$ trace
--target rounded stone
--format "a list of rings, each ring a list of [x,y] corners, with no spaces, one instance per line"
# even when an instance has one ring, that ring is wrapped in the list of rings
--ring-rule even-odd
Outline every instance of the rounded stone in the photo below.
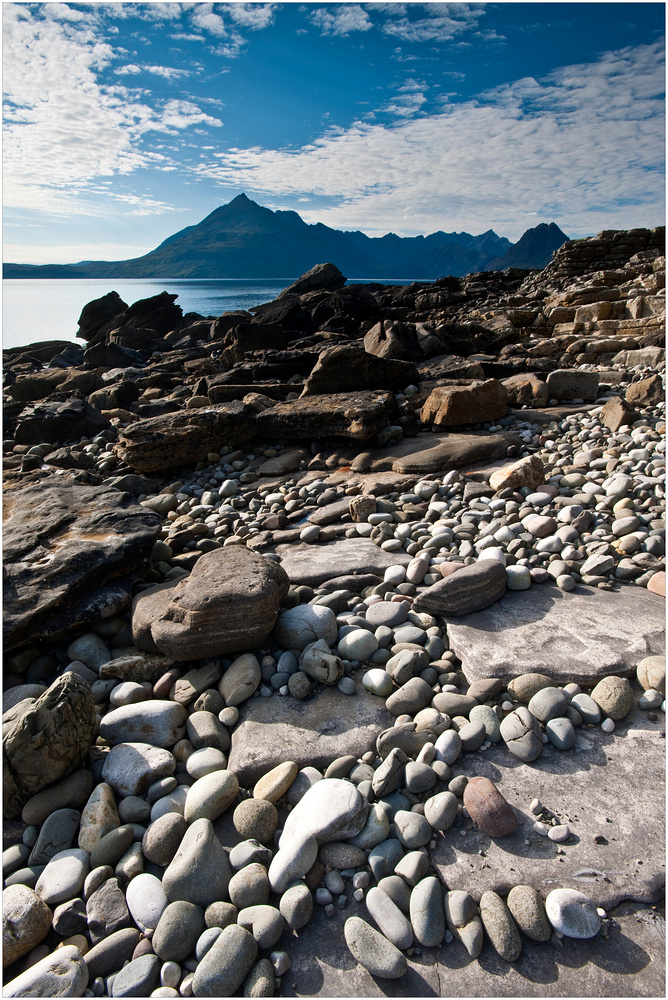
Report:
[[[382,697],[387,697],[392,692],[394,685],[392,676],[385,670],[381,668],[372,668],[364,673],[362,680],[363,687],[370,693]]]
[[[298,837],[291,840],[276,853],[270,865],[268,873],[270,884],[273,891],[277,893],[282,893],[293,883],[309,872],[317,859],[318,849],[318,842],[315,836],[311,835],[302,839]]]
[[[151,941],[155,954],[164,961],[181,962],[194,952],[198,939],[205,928],[204,911],[199,906],[180,900],[169,903],[164,909],[156,928]]]
[[[512,754],[525,762],[531,762],[539,756],[543,747],[540,723],[525,706],[521,705],[502,720],[500,724],[500,733],[508,749]]]
[[[102,719],[100,726],[100,736],[108,743],[112,745],[120,743],[143,743],[167,749],[185,736],[185,724],[187,717],[187,708],[175,702],[156,699],[135,705],[126,705],[108,712]]]
[[[369,913],[372,917],[383,935],[400,950],[404,950],[412,946],[413,940],[413,931],[411,925],[399,908],[383,890],[377,887],[373,887],[368,890],[366,898],[366,905]]]
[[[479,905],[480,915],[484,929],[498,955],[507,962],[514,962],[519,956],[522,949],[522,943],[518,929],[507,906],[498,894],[490,889],[482,894]]]
[[[279,905],[279,909],[284,918],[287,925],[292,931],[296,931],[305,926],[310,921],[313,910],[313,897],[306,883],[299,883],[290,887],[282,894]]]
[[[556,748],[560,750],[568,750],[574,745],[576,738],[576,733],[572,722],[566,718],[556,718],[549,721],[546,725],[546,733],[550,742]]]
[[[50,907],[79,897],[90,868],[89,855],[85,850],[72,848],[56,853],[45,867],[38,879],[35,888],[36,894]]]
[[[425,947],[438,947],[443,941],[446,929],[442,887],[438,879],[433,876],[428,876],[420,881],[413,889],[410,896],[410,918],[417,942]]]
[[[257,799],[263,799],[273,803],[279,800],[288,790],[296,778],[299,771],[298,765],[292,761],[285,761],[272,769],[260,778],[253,788],[253,797]]]
[[[134,921],[144,934],[154,931],[167,905],[167,899],[161,881],[156,876],[146,873],[142,873],[131,880],[126,891],[126,903]]]
[[[404,779],[406,789],[413,794],[419,794],[430,790],[436,782],[436,775],[432,767],[426,763],[412,761],[408,761],[405,766]]]
[[[256,657],[250,653],[245,653],[235,659],[227,669],[218,683],[218,690],[224,700],[226,707],[236,707],[252,696],[260,685],[262,678],[260,665]]]
[[[356,836],[364,827],[368,811],[368,801],[354,785],[347,781],[335,778],[329,778],[315,783],[292,810],[286,821],[280,843],[281,849],[291,839],[303,839],[314,835],[319,845],[328,841],[346,840]]]
[[[230,747],[230,733],[213,712],[203,711],[192,712],[186,721],[186,736],[196,750],[213,747],[226,754]]]
[[[531,583],[531,575],[529,567],[525,566],[512,565],[506,567],[506,585],[508,590],[515,591],[521,591],[530,589]]]
[[[459,733],[452,729],[448,729],[439,736],[434,744],[436,751],[435,759],[449,765],[453,764],[461,755],[462,743]]]
[[[506,901],[509,910],[518,927],[526,936],[535,941],[542,942],[548,941],[552,934],[552,929],[546,915],[544,902],[541,895],[534,887],[526,885],[519,885],[512,888]]]
[[[101,838],[107,833],[120,825],[114,792],[110,785],[105,782],[100,782],[92,791],[82,812],[78,840],[79,847],[90,853]]]
[[[433,696],[433,690],[421,677],[412,677],[388,697],[386,703],[387,710],[395,717],[404,714],[414,715],[429,704]]]
[[[515,831],[517,825],[517,818],[512,808],[493,783],[488,778],[479,776],[470,779],[464,790],[463,803],[474,823],[485,833],[491,837],[504,837]]]
[[[496,713],[491,706],[485,705],[476,705],[471,710],[469,714],[469,719],[471,723],[476,722],[482,723],[485,731],[485,738],[494,743],[499,742],[501,738],[500,721]]]
[[[606,715],[614,721],[618,721],[624,718],[632,709],[634,702],[633,691],[627,678],[610,675],[602,679],[591,692],[591,697]]]
[[[373,633],[364,628],[355,629],[343,637],[339,642],[337,648],[338,656],[346,660],[363,662],[369,658],[378,648],[378,641]]]
[[[231,902],[239,909],[268,902],[270,893],[270,885],[266,869],[262,864],[255,862],[242,868],[233,875],[229,884],[228,891]]]
[[[5,984],[3,995],[7,997],[20,996],[58,997],[63,996],[77,997],[83,995],[89,978],[88,970],[80,950],[75,946],[69,945],[56,950],[30,966],[13,980]]]
[[[450,791],[443,791],[427,799],[424,804],[424,817],[432,828],[441,831],[445,831],[451,827],[458,814],[458,801],[455,795]]]
[[[244,800],[235,808],[233,816],[233,824],[238,834],[244,839],[255,839],[263,843],[268,843],[272,841],[278,825],[278,812],[273,803],[265,799],[254,798]]]
[[[258,946],[252,934],[247,930],[235,924],[223,928],[219,936],[197,967],[192,982],[193,994],[198,997],[228,997],[234,995],[243,982],[253,966],[257,957]]]
[[[659,655],[654,655],[643,658],[637,666],[637,678],[639,683],[644,690],[651,689],[665,693],[665,676],[666,672],[665,661],[665,656]]]
[[[542,688],[542,689],[532,696],[528,704],[528,709],[530,713],[542,723],[546,723],[553,719],[563,717],[568,707],[568,700],[560,689],[553,687]]]
[[[228,885],[232,874],[228,856],[215,834],[210,820],[204,818],[196,820],[189,826],[173,859],[163,874],[162,883],[168,900],[183,899],[205,908],[211,903],[226,897]]]
[[[308,674],[302,671],[298,671],[289,676],[288,685],[288,690],[290,695],[298,700],[302,700],[306,698],[311,694],[312,688],[312,684]]]
[[[323,778],[323,774],[315,768],[310,766],[306,766],[300,770],[295,780],[287,791],[287,801],[291,806],[295,806],[312,786]]]
[[[375,629],[381,626],[392,628],[398,627],[406,622],[408,614],[409,606],[407,602],[401,602],[379,601],[368,608],[366,612],[366,619]]]
[[[208,747],[194,751],[188,758],[186,762],[186,770],[188,774],[196,780],[216,771],[224,770],[227,766],[227,760],[225,754],[221,751],[213,747]]]
[[[540,673],[526,673],[512,679],[508,684],[508,690],[511,695],[523,704],[527,704],[536,693],[544,688],[554,686],[552,679]]]
[[[571,707],[577,711],[584,723],[589,724],[598,724],[601,719],[601,712],[600,708],[592,698],[583,692],[579,692],[571,699]]]
[[[270,960],[266,958],[262,958],[253,965],[245,980],[243,985],[244,997],[273,997],[275,990],[275,970]]]
[[[485,740],[486,736],[486,730],[483,721],[469,721],[469,723],[461,727],[458,731],[462,745],[462,752],[467,753],[473,752],[479,749]]]
[[[198,779],[188,790],[184,810],[184,819],[189,823],[199,819],[205,818],[213,821],[223,814],[228,807],[236,800],[239,790],[239,783],[236,774],[228,770],[219,770],[208,774]]]
[[[240,909],[237,918],[237,922],[239,926],[251,931],[260,949],[270,949],[279,940],[284,928],[284,918],[278,909],[265,903],[261,903]]]
[[[405,810],[398,810],[394,817],[394,824],[397,836],[402,844],[409,849],[414,849],[428,844],[432,837],[432,829],[426,817],[420,814]]]
[[[44,939],[51,929],[52,912],[40,896],[28,886],[19,884],[8,886],[2,893],[3,925],[2,939],[3,951],[3,964],[5,968],[27,953]]]
[[[549,893],[545,902],[545,908],[548,919],[554,928],[566,937],[578,939],[588,939],[593,937],[599,932],[601,925],[601,920],[594,903],[582,893],[569,888],[558,888]]]
[[[336,642],[338,628],[334,612],[329,608],[322,605],[301,604],[295,607],[281,612],[274,628],[274,638],[279,646],[285,650],[304,650],[306,646],[315,641],[324,639],[331,648]]]
[[[147,860],[163,867],[169,865],[176,853],[187,829],[188,824],[184,817],[179,813],[170,812],[158,818],[148,826],[142,840],[142,850]]]
[[[355,960],[373,976],[383,979],[394,979],[399,978],[405,974],[408,968],[406,958],[399,949],[380,933],[372,928],[367,922],[358,917],[349,917],[344,926],[344,936],[348,947]]]
[[[227,926],[236,922],[237,908],[231,903],[219,900],[209,905],[205,911],[205,923],[207,928],[218,927],[222,929]]]
[[[126,824],[111,831],[101,838],[90,853],[90,864],[92,868],[108,865],[113,867],[123,856],[134,840],[134,827],[130,824]]]

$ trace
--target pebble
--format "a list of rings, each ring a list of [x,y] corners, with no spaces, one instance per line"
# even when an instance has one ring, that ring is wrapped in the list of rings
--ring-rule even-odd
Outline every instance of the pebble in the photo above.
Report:
[[[657,655],[644,657],[639,663],[637,667],[636,673],[638,681],[642,688],[646,691],[650,689],[659,691],[665,694],[665,676],[666,672],[665,661],[665,656]]]
[[[568,825],[564,824],[559,824],[548,828],[548,838],[554,842],[560,843],[568,839],[570,832]]]
[[[601,921],[594,903],[583,894],[575,890],[567,888],[558,888],[549,893],[545,902],[546,915],[552,926],[556,931],[567,937],[579,939],[588,939],[593,937],[600,931]]]
[[[211,821],[205,818],[193,820],[189,826],[173,859],[166,869],[162,877],[162,885],[168,900],[184,899],[204,908],[215,901],[225,898],[232,873],[227,854],[215,835]]]
[[[519,958],[522,948],[522,944],[519,932],[507,905],[497,893],[491,890],[482,893],[479,906],[482,923],[492,945],[500,957],[507,962],[512,962]]]
[[[10,982],[5,983],[3,995],[7,997],[28,996],[55,997],[60,996],[82,996],[88,981],[88,969],[81,953],[76,946],[67,946],[53,952],[31,966]]]
[[[83,888],[85,879],[91,869],[88,851],[76,848],[72,848],[59,852],[52,857],[37,880],[35,891],[45,904],[52,906],[79,897]]]
[[[547,735],[550,742],[556,748],[560,750],[568,750],[574,746],[576,738],[576,733],[573,725],[567,718],[556,718],[547,722],[545,729]]]
[[[521,705],[504,718],[500,724],[500,734],[510,752],[521,760],[528,763],[536,759],[542,751],[542,735],[539,722],[525,706]]]
[[[224,769],[207,774],[198,779],[194,783],[187,791],[183,815],[187,823],[204,818],[214,821],[236,800],[239,790],[239,784],[236,774]]]
[[[308,887],[303,883],[297,883],[283,892],[279,905],[280,911],[288,927],[293,931],[297,931],[308,924],[311,918],[313,910],[313,897]]]
[[[163,910],[151,941],[154,952],[163,962],[182,962],[194,951],[200,936],[205,929],[204,912],[200,906],[181,900],[169,903]]]
[[[167,898],[164,891],[161,880],[152,874],[142,873],[132,880],[129,884],[126,891],[126,903],[134,921],[143,933],[154,931],[167,905]]]
[[[424,804],[424,816],[430,826],[435,830],[444,831],[450,828],[456,819],[459,807],[456,796],[450,791],[443,791],[427,799]]]
[[[100,729],[100,736],[109,744],[140,742],[156,747],[168,748],[172,746],[185,735],[185,723],[188,716],[186,708],[175,702],[156,699],[136,705],[126,705],[108,712],[101,720]]]
[[[519,885],[512,888],[509,893],[506,902],[510,912],[520,930],[533,941],[545,942],[550,939],[552,930],[545,911],[545,906],[541,895],[534,887],[526,885]]]
[[[279,646],[286,650],[304,650],[310,643],[322,639],[331,647],[335,644],[337,636],[337,623],[334,613],[331,609],[321,605],[300,604],[299,606],[281,612],[274,628],[274,637]]]
[[[464,790],[463,803],[473,821],[483,832],[492,837],[502,837],[514,832],[517,826],[517,819],[512,808],[493,783],[488,778],[480,776],[470,779]]]
[[[270,891],[270,885],[267,870],[261,863],[254,862],[242,868],[233,875],[228,886],[229,899],[236,908],[241,909],[258,904],[264,904],[269,901]]]
[[[371,887],[366,896],[366,905],[369,913],[377,925],[382,934],[396,947],[401,950],[409,949],[413,942],[413,930],[409,922],[396,904],[381,888]]]
[[[277,802],[289,789],[297,777],[299,770],[297,764],[292,761],[285,761],[269,771],[255,784],[253,791],[253,798],[264,799],[272,803]]]
[[[404,975],[408,968],[407,960],[400,950],[382,934],[375,930],[364,919],[354,916],[347,919],[344,926],[344,934],[347,945],[354,959],[373,976],[382,979],[397,979]]]
[[[602,678],[591,692],[592,699],[611,720],[618,721],[624,718],[630,711],[634,703],[633,691],[627,678],[612,675]]]

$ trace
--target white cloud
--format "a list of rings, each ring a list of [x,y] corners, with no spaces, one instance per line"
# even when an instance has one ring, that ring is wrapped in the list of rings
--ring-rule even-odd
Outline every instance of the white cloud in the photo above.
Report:
[[[274,11],[277,5],[270,3],[266,4],[250,3],[231,3],[220,6],[232,19],[236,23],[251,30],[258,30],[266,28],[273,23]]]
[[[4,40],[5,124],[3,148],[5,205],[66,214],[75,213],[98,214],[94,204],[94,184],[99,178],[126,175],[155,164],[154,153],[143,146],[143,135],[152,131],[173,133],[196,125],[220,126],[219,120],[202,112],[197,105],[186,101],[155,102],[153,108],[125,88],[100,85],[97,72],[109,67],[115,55],[112,47],[99,39],[95,24],[39,17],[40,10],[4,3]],[[132,212],[155,211],[158,203],[139,196],[135,202],[127,202]]]
[[[83,20],[86,15],[82,12],[70,7],[64,3],[47,3],[42,5],[41,11],[44,16],[58,20],[62,20],[75,22]]]
[[[329,35],[345,36],[354,31],[369,31],[373,25],[366,10],[358,4],[350,4],[333,7],[319,8],[311,12],[308,17],[312,24],[321,29],[322,34]]]
[[[477,100],[449,104],[441,113],[387,126],[357,122],[348,130],[333,129],[302,148],[266,149],[255,147],[220,154],[211,162],[194,168],[200,175],[249,192],[277,197],[315,195],[333,200],[332,207],[305,215],[308,221],[321,221],[340,228],[359,228],[368,232],[386,231],[386,219],[392,219],[394,229],[405,234],[457,228],[476,232],[491,226],[514,240],[537,221],[555,221],[570,235],[582,235],[603,229],[662,224],[664,195],[663,164],[664,154],[663,51],[660,43],[604,54],[597,63],[562,68],[544,80],[524,79],[486,94]]]
[[[143,68],[146,72],[162,77],[169,80],[174,79],[178,79],[183,77],[187,77],[191,75],[190,71],[169,67],[154,65],[144,65]]]
[[[483,4],[448,3],[422,4],[425,16],[418,19],[411,19],[405,15],[396,20],[386,20],[381,27],[385,34],[399,38],[406,42],[448,42],[465,32],[475,28],[485,12]]]
[[[213,3],[204,3],[197,6],[193,14],[192,19],[194,26],[217,37],[226,37],[227,31],[223,18],[218,14],[213,11]]]
[[[138,75],[141,71],[141,67],[135,64],[126,64],[126,65],[118,67],[113,70],[116,75]]]

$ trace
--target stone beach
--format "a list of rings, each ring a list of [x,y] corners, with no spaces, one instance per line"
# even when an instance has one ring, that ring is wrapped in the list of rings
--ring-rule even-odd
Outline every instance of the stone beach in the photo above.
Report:
[[[320,265],[259,310],[207,318],[183,314],[167,292],[127,309],[115,292],[84,307],[79,332],[87,347],[51,341],[5,352],[5,566],[3,946],[6,996],[568,996],[665,996],[665,574],[664,231],[631,230],[565,243],[545,270],[492,272],[405,286],[348,286],[333,264]]]

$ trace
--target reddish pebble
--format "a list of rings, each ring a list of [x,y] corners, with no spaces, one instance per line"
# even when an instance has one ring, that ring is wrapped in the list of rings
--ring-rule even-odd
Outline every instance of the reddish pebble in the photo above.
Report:
[[[665,594],[666,576],[665,572],[658,572],[651,577],[647,585],[647,590],[651,593],[658,595],[665,598]]]
[[[160,677],[153,686],[153,696],[157,699],[164,699],[168,698],[170,690],[174,684],[181,676],[182,672],[176,668],[172,668]]]
[[[445,579],[458,570],[464,568],[464,563],[446,561],[439,564],[439,567],[441,574]]]
[[[653,712],[648,712],[647,715],[647,720],[650,722],[656,722],[657,720],[657,715]]]
[[[395,594],[390,598],[390,603],[399,603],[404,602],[409,604],[413,604],[413,598],[407,595]]]
[[[517,818],[512,808],[493,783],[488,778],[479,776],[470,779],[464,790],[463,803],[474,823],[485,833],[491,837],[503,837],[513,832],[517,826]]]
[[[133,952],[132,957],[133,961],[141,956],[149,954],[153,954],[153,950],[151,942],[148,938],[143,937],[138,942]]]

